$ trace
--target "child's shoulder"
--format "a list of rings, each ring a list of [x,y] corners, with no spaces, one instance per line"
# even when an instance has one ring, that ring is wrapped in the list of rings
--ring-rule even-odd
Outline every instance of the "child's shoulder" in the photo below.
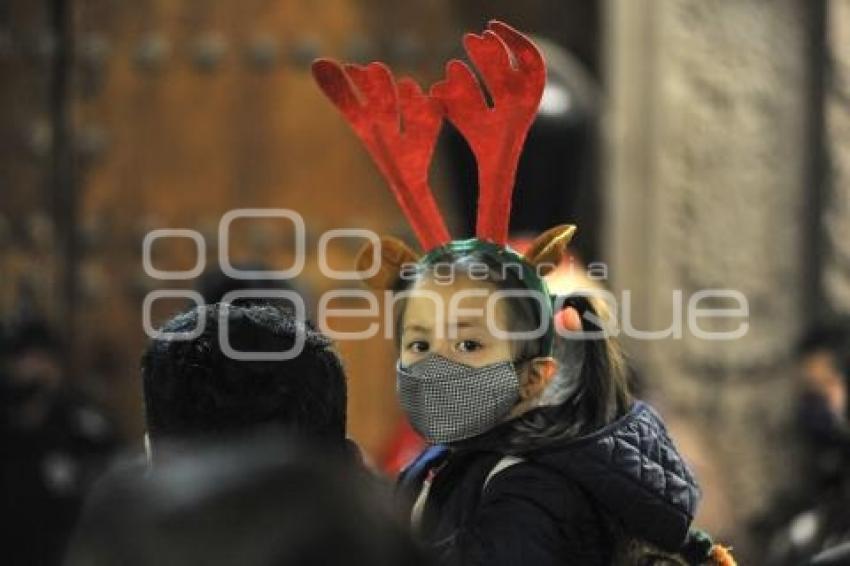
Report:
[[[584,516],[593,513],[594,502],[578,483],[558,471],[530,460],[512,457],[506,457],[499,461],[485,478],[482,487],[482,506],[503,502],[513,502],[521,504],[529,504],[545,510],[552,516],[567,521],[580,515]]]
[[[420,483],[430,471],[440,465],[448,458],[450,451],[446,446],[440,445],[432,445],[423,450],[416,458],[402,470],[397,479],[397,483],[401,488]]]

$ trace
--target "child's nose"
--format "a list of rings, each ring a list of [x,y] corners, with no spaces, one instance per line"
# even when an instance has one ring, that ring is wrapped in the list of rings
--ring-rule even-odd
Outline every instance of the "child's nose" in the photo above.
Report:
[[[447,358],[452,358],[453,354],[453,351],[451,347],[451,341],[447,339],[443,338],[444,339],[436,339],[432,345],[432,352],[433,352]]]

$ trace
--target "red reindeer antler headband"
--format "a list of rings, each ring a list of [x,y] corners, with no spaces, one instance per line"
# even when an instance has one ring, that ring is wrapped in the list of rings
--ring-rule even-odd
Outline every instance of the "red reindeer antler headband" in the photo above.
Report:
[[[315,62],[312,67],[314,76],[322,90],[339,109],[364,144],[387,181],[423,248],[427,250],[448,242],[450,237],[427,180],[428,171],[442,120],[442,112],[438,103],[424,94],[416,82],[409,78],[403,78],[396,83],[390,70],[384,64],[376,62],[367,66],[347,65],[343,66],[333,61],[323,59]]]
[[[432,87],[430,95],[442,102],[448,118],[464,137],[475,155],[478,167],[479,195],[476,234],[478,238],[502,245],[507,241],[511,201],[518,162],[527,133],[535,117],[545,85],[545,65],[541,53],[529,39],[504,23],[492,21],[483,35],[467,34],[464,38],[465,50],[483,78],[493,103],[492,108],[487,106],[483,92],[475,76],[466,64],[458,60],[451,60],[446,67],[446,79]]]
[[[341,112],[364,144],[391,188],[423,249],[427,252],[451,240],[428,183],[427,174],[444,114],[467,140],[477,160],[479,175],[479,197],[476,233],[478,238],[503,246],[507,240],[511,200],[518,161],[525,138],[536,113],[545,83],[545,66],[541,53],[529,39],[504,23],[492,21],[483,35],[467,34],[464,38],[464,48],[483,79],[493,104],[488,107],[481,85],[467,65],[458,60],[449,61],[446,68],[446,79],[434,85],[427,96],[411,78],[394,79],[390,70],[380,62],[365,66],[343,65],[324,58],[313,63],[313,74],[322,90]]]

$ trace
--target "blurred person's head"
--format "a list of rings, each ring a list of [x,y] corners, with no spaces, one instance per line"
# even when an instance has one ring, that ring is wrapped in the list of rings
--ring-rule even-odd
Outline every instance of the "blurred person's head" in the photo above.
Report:
[[[236,292],[246,295],[230,302],[234,304],[245,306],[250,305],[272,305],[288,312],[295,312],[293,300],[285,295],[276,296],[260,296],[268,292],[281,292],[296,295],[305,303],[305,318],[309,313],[308,306],[310,302],[294,280],[269,279],[252,277],[244,277],[234,278],[226,273],[219,267],[213,267],[204,272],[197,280],[196,287],[207,305],[222,302],[229,293]],[[259,262],[245,262],[234,265],[235,269],[244,272],[260,272],[269,271],[271,267]],[[260,291],[254,295],[250,294],[255,291]]]
[[[55,397],[62,384],[62,369],[60,359],[61,344],[45,322],[33,320],[22,323],[10,331],[8,337],[4,340],[2,361],[0,369],[0,404],[5,424],[17,428],[26,428],[37,427],[46,418]]]
[[[91,496],[68,555],[67,566],[166,566],[177,565],[304,566],[367,564],[376,566],[415,565],[424,563],[406,532],[395,520],[388,504],[363,470],[332,454],[316,452],[274,435],[254,439],[204,446],[170,455],[149,473],[127,472],[106,477]]]
[[[802,388],[805,396],[813,398],[820,402],[834,419],[846,422],[848,418],[848,383],[850,383],[850,318],[841,318],[816,324],[809,329],[800,342],[798,353],[798,361]]]
[[[163,440],[181,439],[250,431],[262,426],[275,426],[334,444],[344,442],[346,432],[346,381],[341,361],[330,340],[304,322],[273,306],[242,306],[220,303],[196,307],[173,317],[160,330],[161,338],[151,340],[142,358],[143,393],[148,437],[152,446]],[[254,356],[291,355],[291,359],[261,360],[238,359],[224,351],[226,342],[241,357],[247,354]],[[168,335],[193,332],[201,324],[204,328],[197,337],[189,340],[169,339]]]
[[[815,325],[806,333],[799,345],[798,358],[801,392],[797,409],[797,422],[808,453],[807,464],[811,469],[814,487],[827,490],[843,481],[850,458],[850,419],[848,415],[848,385],[850,381],[850,319],[838,319]]]

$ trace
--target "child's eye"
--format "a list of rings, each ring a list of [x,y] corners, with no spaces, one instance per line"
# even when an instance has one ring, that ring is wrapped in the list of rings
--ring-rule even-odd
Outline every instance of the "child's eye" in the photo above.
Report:
[[[459,352],[472,352],[477,351],[483,348],[483,344],[475,340],[464,340],[457,343],[456,348]]]
[[[427,352],[429,348],[429,343],[426,341],[421,340],[417,341],[412,341],[407,345],[407,349],[413,352],[418,353]]]

